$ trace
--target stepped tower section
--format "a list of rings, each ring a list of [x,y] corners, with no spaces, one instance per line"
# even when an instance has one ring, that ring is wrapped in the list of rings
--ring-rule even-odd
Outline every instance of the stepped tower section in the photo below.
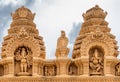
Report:
[[[22,7],[17,9],[14,14],[13,12],[11,15],[13,20],[8,31],[8,35],[4,37],[4,42],[2,44],[2,52],[1,57],[2,55],[2,60],[5,66],[3,66],[7,69],[4,69],[4,74],[7,75],[11,74],[18,75],[33,75],[37,68],[36,66],[33,67],[34,64],[35,66],[38,59],[45,59],[45,48],[43,40],[43,37],[39,35],[38,29],[36,29],[36,26],[34,22],[33,22],[35,14],[34,14],[28,9],[23,6]],[[25,64],[23,63],[27,62],[27,64]],[[22,62],[23,64],[21,64]],[[20,68],[22,69],[19,69]]]
[[[76,39],[73,50],[72,58],[81,61],[83,66],[83,75],[88,75],[92,76],[97,75],[101,76],[114,75],[115,68],[114,71],[111,66],[112,66],[113,62],[115,62],[117,59],[118,53],[119,55],[118,50],[117,41],[115,40],[115,36],[112,34],[110,32],[111,29],[108,27],[108,23],[105,19],[107,12],[104,12],[97,4],[96,6],[86,11],[86,13],[83,13],[83,17],[84,21],[82,24],[81,29],[77,38]]]

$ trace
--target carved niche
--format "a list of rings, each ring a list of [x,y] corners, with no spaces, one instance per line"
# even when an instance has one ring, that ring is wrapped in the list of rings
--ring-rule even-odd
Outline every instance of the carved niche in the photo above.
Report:
[[[15,71],[15,75],[20,76],[25,76],[32,75],[32,62],[33,64],[32,52],[30,48],[24,46],[20,46],[22,47],[19,47],[15,50],[14,55],[14,61]]]
[[[118,63],[115,67],[115,74],[116,76],[120,76],[120,63]]]
[[[94,75],[99,76],[105,75],[104,74],[104,54],[102,49],[98,47],[93,47],[95,48],[91,48],[89,52],[89,70],[90,76],[96,76]]]
[[[44,76],[56,76],[56,70],[57,72],[56,67],[55,65],[51,65],[49,66],[44,66],[43,70],[44,74]]]
[[[76,63],[71,63],[69,66],[68,71],[68,75],[77,75],[78,71],[78,67],[74,64]]]
[[[0,65],[0,76],[3,76],[4,74],[4,66],[2,65]]]

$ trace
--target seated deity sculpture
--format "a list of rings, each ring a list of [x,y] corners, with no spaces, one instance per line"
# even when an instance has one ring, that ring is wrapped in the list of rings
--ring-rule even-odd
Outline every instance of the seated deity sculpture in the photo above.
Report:
[[[61,31],[61,36],[58,38],[57,43],[56,55],[57,57],[60,56],[64,57],[65,56],[69,53],[69,48],[67,48],[68,42],[68,37],[67,39],[66,35],[64,31]]]
[[[92,57],[91,56],[90,63],[90,69],[92,70],[92,74],[98,75],[97,74],[101,75],[102,74],[103,66],[103,61],[102,57],[97,57],[99,56],[98,51],[96,48],[95,50]]]
[[[55,66],[45,66],[44,71],[44,75],[47,76],[54,76],[55,74]]]

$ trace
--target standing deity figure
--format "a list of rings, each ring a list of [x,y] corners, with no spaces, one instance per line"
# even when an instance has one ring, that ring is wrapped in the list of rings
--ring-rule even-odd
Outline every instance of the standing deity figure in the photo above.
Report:
[[[56,56],[59,57],[66,57],[67,56],[69,52],[69,48],[67,48],[68,42],[68,38],[66,36],[65,31],[61,31],[61,36],[58,38],[57,43]]]
[[[20,49],[19,47],[15,53],[15,57],[17,68],[19,64],[20,70],[17,74],[19,75],[25,73],[23,74],[28,74],[28,70],[31,68],[32,64],[32,53],[29,49],[25,47],[21,47]]]
[[[27,72],[27,60],[26,56],[27,54],[24,47],[23,49],[22,47],[21,56],[21,72]]]
[[[61,31],[61,35],[58,39],[57,46],[57,48],[67,48],[68,42],[68,38],[66,36],[65,31]]]
[[[102,73],[101,68],[103,71],[103,61],[102,57],[98,57],[99,55],[98,50],[96,48],[93,54],[93,56],[90,60],[90,67],[92,71],[92,74],[97,74],[101,75]]]

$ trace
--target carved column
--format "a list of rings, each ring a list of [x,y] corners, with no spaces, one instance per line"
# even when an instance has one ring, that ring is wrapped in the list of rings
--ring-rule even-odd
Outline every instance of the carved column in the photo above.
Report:
[[[5,76],[14,76],[14,62],[13,58],[9,57],[10,58],[5,58],[7,59],[3,60],[5,64],[4,65],[4,72],[6,72]]]
[[[105,59],[105,76],[114,76],[116,75],[112,73],[112,68],[111,67],[112,63],[118,58],[116,58],[112,56],[107,56]]]
[[[87,56],[81,56],[81,61],[83,65],[83,76],[89,76],[89,57]]]
[[[44,67],[43,69],[44,62],[41,60],[39,60],[39,66],[38,71],[39,69],[39,75],[42,76],[43,76],[44,71],[43,73],[43,71]]]
[[[39,62],[39,58],[37,57],[33,57],[33,67],[32,71],[33,69],[32,75],[35,76],[39,76],[38,73]]]
[[[67,70],[68,72],[67,67],[67,66],[70,61],[70,59],[68,58],[58,58],[60,59],[56,59],[57,68],[58,72],[57,70],[57,75],[60,75],[60,76],[63,75],[67,75]],[[59,73],[60,74],[58,74],[58,73]]]
[[[76,64],[78,68],[77,72],[78,70],[77,74],[79,75],[83,74],[83,68],[82,63],[80,58],[76,59],[75,60],[75,64]]]

